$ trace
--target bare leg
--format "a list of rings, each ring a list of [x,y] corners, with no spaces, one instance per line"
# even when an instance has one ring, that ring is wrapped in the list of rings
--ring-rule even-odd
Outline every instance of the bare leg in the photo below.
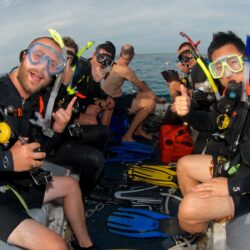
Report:
[[[208,155],[190,155],[182,157],[178,162],[177,167],[177,175],[180,188],[184,196],[179,208],[178,215],[180,226],[185,230],[190,233],[197,233],[205,231],[207,228],[209,221],[225,218],[225,217],[234,215],[234,205],[231,197],[227,196],[202,198],[200,197],[207,192],[193,192],[191,188],[202,182],[206,182],[212,178],[209,169],[210,163],[211,165],[212,156]]]
[[[152,138],[152,134],[146,133],[143,129],[143,125],[142,124],[140,125],[139,126],[136,130],[134,134],[134,135],[138,135],[146,139],[151,140],[152,140],[153,136]]]
[[[228,216],[234,216],[234,205],[231,197],[218,197],[200,198],[201,194],[196,192],[188,192],[184,197],[179,208],[178,216],[180,225],[184,230],[190,233],[198,233],[202,232],[206,230],[208,225],[208,222],[213,220],[222,219]]]
[[[113,109],[111,110],[108,109],[104,111],[101,118],[101,124],[104,125],[109,126],[110,124],[113,112]]]
[[[93,245],[93,243],[89,236],[86,224],[85,217],[85,213],[82,199],[82,195],[79,186],[78,181],[73,178],[69,177],[64,177],[56,176],[51,184],[49,188],[47,188],[44,201],[47,202],[56,198],[62,197],[63,199],[64,212],[70,224],[80,246],[83,247],[89,247]]]
[[[130,115],[131,114],[135,113],[135,116],[130,125],[125,135],[123,136],[122,141],[134,141],[133,136],[134,133],[139,126],[153,110],[155,106],[155,102],[156,98],[154,94],[152,92],[148,91],[146,92],[139,92],[136,97],[133,101],[130,111]]]
[[[98,123],[96,115],[88,114],[84,113],[80,113],[80,115],[78,121],[81,125],[97,125]]]
[[[183,157],[178,161],[177,166],[177,176],[179,185],[183,195],[191,191],[192,188],[201,182],[204,182],[212,178],[211,177],[209,170],[209,166],[211,162],[212,158],[212,156],[208,155],[189,155]]]
[[[8,243],[22,247],[26,249],[35,250],[67,250],[66,244],[61,236],[56,233],[47,228],[47,227],[40,224],[34,220],[30,219],[25,219],[27,220],[22,221],[10,235],[8,239]]]

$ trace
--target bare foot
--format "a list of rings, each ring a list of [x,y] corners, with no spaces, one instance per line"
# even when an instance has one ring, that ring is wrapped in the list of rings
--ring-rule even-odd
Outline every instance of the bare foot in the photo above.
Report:
[[[122,141],[126,142],[124,141],[131,142],[135,142],[135,140],[133,139],[134,138],[125,134],[122,138]]]
[[[152,134],[148,133],[147,134],[144,130],[140,129],[137,129],[134,134],[137,135],[138,135],[146,139],[151,140],[153,139]]]

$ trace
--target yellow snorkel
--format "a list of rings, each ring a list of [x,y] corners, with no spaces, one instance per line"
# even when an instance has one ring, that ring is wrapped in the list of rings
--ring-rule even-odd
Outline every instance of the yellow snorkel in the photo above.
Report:
[[[217,87],[212,76],[207,67],[204,63],[200,54],[197,48],[200,42],[199,40],[197,43],[194,43],[190,37],[183,32],[180,32],[181,35],[187,39],[190,44],[191,44],[192,48],[191,52],[194,57],[194,58],[200,66],[204,72],[207,78],[214,93],[217,100],[218,100],[222,97],[220,95]]]
[[[82,56],[84,52],[92,47],[95,43],[94,41],[88,41],[78,52],[76,56],[78,57],[78,59]],[[67,87],[67,91],[69,95],[74,95],[75,93],[75,88],[72,88],[71,85],[68,85]],[[75,64],[72,68],[73,73],[74,73],[76,69],[76,65]]]
[[[77,56],[79,59],[83,54],[84,52],[92,47],[95,43],[94,41],[88,41],[87,44],[86,44],[78,51]],[[76,66],[76,65],[72,68],[73,72],[75,72]]]
[[[31,123],[39,126],[42,127],[43,134],[49,137],[53,137],[54,131],[51,127],[52,114],[55,101],[56,98],[62,81],[63,71],[62,72],[56,75],[56,80],[54,84],[53,88],[50,94],[50,96],[46,110],[44,119],[40,113],[36,112],[35,115],[37,116],[37,120],[31,119],[30,120]],[[62,55],[65,62],[65,67],[67,60],[67,52],[65,47],[61,36],[57,31],[53,29],[48,30],[51,36],[55,41],[62,49]]]
[[[221,97],[219,93],[218,89],[215,83],[213,78],[210,73],[203,61],[202,61],[200,57],[199,56],[196,60],[197,62],[200,66],[204,72],[209,82],[214,93],[217,100],[219,100]]]

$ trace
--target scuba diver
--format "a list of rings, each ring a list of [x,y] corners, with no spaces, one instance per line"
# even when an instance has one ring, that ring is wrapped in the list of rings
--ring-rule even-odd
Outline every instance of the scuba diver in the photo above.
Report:
[[[54,76],[59,75],[63,72],[66,62],[63,53],[63,49],[50,37],[41,37],[33,40],[26,49],[20,53],[20,65],[9,73],[1,78],[1,117],[10,127],[9,136],[11,137],[6,142],[1,144],[0,163],[1,194],[0,205],[1,212],[0,215],[0,228],[1,239],[9,244],[21,247],[27,249],[67,249],[66,243],[62,237],[45,226],[39,223],[30,217],[28,210],[34,208],[41,208],[42,205],[58,198],[62,200],[66,216],[77,239],[75,249],[100,249],[93,245],[86,226],[84,208],[80,189],[77,181],[70,177],[66,176],[54,176],[52,181],[51,175],[46,175],[46,171],[42,171],[41,167],[46,156],[45,150],[50,150],[53,143],[61,136],[71,117],[75,98],[69,103],[65,109],[61,108],[53,113],[53,125],[52,123],[53,134],[51,138],[46,137],[46,140],[37,142],[30,140],[35,139],[30,137],[32,125],[29,120],[35,116],[35,111],[39,109],[37,103],[39,99],[39,91],[50,84]],[[1,127],[1,136],[5,134]]]
[[[173,104],[176,97],[180,95],[180,86],[183,85],[187,88],[190,94],[191,98],[191,103],[192,109],[199,110],[203,110],[209,112],[213,108],[213,104],[215,101],[215,97],[210,84],[205,73],[203,68],[197,62],[197,58],[194,57],[194,52],[198,50],[199,40],[197,43],[193,43],[191,39],[188,37],[190,41],[182,43],[178,49],[178,54],[177,67],[183,72],[184,76],[183,78],[180,78],[178,72],[174,70],[163,71],[162,75],[166,81],[169,87],[169,91],[171,96],[172,102],[167,111],[165,118],[165,123],[172,125],[179,125],[183,124],[183,120],[176,113],[175,108]],[[195,140],[193,151],[193,153],[201,153],[206,146],[208,137],[210,139],[210,133],[206,132],[196,131],[192,126],[192,133]],[[207,60],[201,57],[202,62],[207,66]],[[223,88],[221,86],[220,90],[221,92]],[[180,32],[183,33],[186,37],[186,33]]]
[[[249,212],[249,193],[250,189],[249,182],[250,169],[249,146],[249,104],[249,97],[245,100],[241,99],[242,93],[247,96],[248,94],[246,87],[249,83],[249,71],[245,79],[243,70],[248,63],[243,61],[246,51],[245,45],[241,39],[232,32],[216,32],[208,49],[208,56],[211,61],[208,67],[213,78],[218,79],[225,89],[223,97],[216,101],[216,108],[209,112],[190,110],[190,98],[185,88],[181,87],[181,96],[176,97],[174,105],[178,115],[199,131],[219,132],[224,139],[224,146],[219,147],[211,156],[206,154],[185,156],[178,161],[177,168],[177,175],[180,188],[184,197],[179,208],[178,216],[181,227],[186,231],[192,233],[199,233],[206,230],[210,221],[216,221],[229,220]]]
[[[63,77],[63,84],[62,84],[56,100],[56,109],[66,106],[71,99],[76,96],[77,100],[74,106],[72,119],[66,130],[54,150],[49,153],[49,161],[66,167],[70,167],[73,172],[78,172],[80,178],[79,183],[83,196],[88,196],[95,187],[102,176],[104,168],[104,164],[105,160],[104,155],[107,149],[108,144],[111,138],[111,133],[109,128],[101,124],[91,125],[81,125],[76,121],[81,114],[80,104],[83,93],[77,90],[70,92],[73,88],[71,84],[74,73],[73,69],[75,66],[77,71],[79,60],[77,56],[78,50],[78,46],[72,38],[68,37],[62,37],[67,51],[67,65]],[[51,90],[47,89],[43,96],[44,104],[46,108],[47,100]]]

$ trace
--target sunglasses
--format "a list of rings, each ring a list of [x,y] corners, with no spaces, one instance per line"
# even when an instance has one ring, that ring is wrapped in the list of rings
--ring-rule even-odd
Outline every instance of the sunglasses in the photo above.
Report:
[[[101,64],[106,67],[108,66],[112,66],[114,62],[113,60],[109,55],[101,53],[97,53],[96,56],[96,58],[97,62]]]

